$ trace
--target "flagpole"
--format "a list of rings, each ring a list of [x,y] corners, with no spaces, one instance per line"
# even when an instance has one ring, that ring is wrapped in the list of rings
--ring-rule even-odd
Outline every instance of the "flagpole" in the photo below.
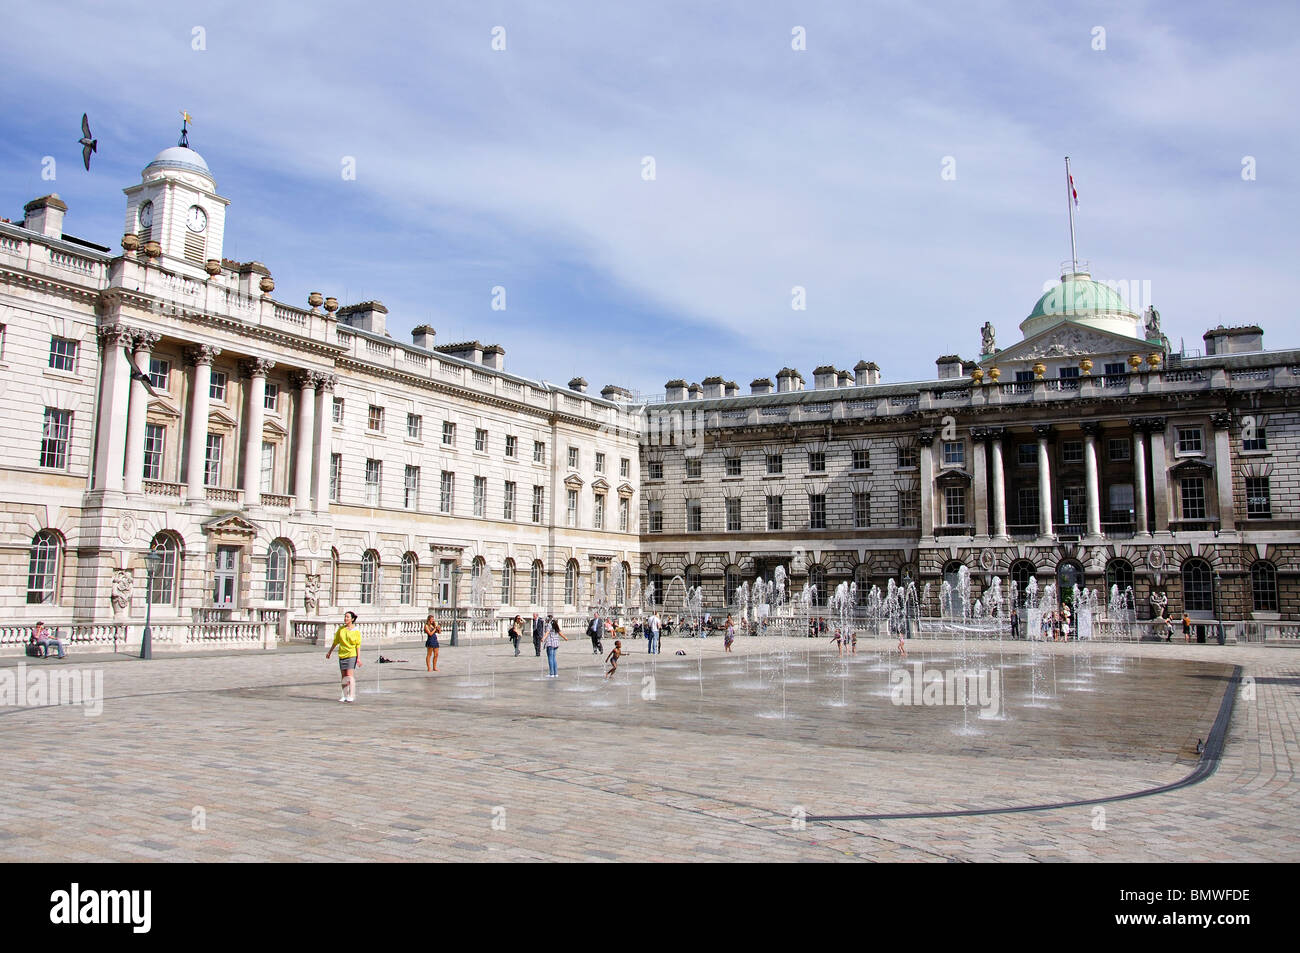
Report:
[[[1078,267],[1073,209],[1073,190],[1069,164],[1069,156],[1065,160],[1067,195],[1067,208],[1069,216],[1072,270],[1077,273]]]

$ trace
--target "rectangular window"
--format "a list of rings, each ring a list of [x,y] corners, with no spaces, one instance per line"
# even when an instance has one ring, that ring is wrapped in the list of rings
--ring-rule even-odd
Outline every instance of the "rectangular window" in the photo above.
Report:
[[[1269,477],[1246,477],[1245,481],[1247,500],[1247,519],[1271,519],[1271,497]]]
[[[384,411],[382,407],[375,405],[368,405],[367,427],[368,431],[382,433],[384,422]]]
[[[407,413],[407,434],[408,438],[416,440],[422,439],[422,416],[412,413]]]
[[[1036,466],[1038,462],[1038,448],[1036,443],[1021,443],[1017,445],[1017,461],[1020,466]]]
[[[1204,520],[1206,516],[1204,489],[1204,481],[1200,478],[1182,478],[1181,483],[1182,517],[1185,520]]]
[[[783,471],[783,458],[781,454],[766,454],[766,472],[770,475],[781,474]]]
[[[648,467],[647,478],[650,480],[663,480],[663,465],[662,461],[657,461],[653,460],[648,462],[647,469]]]
[[[545,444],[541,441],[534,441],[533,446],[533,462],[537,464],[545,464]]]
[[[966,492],[964,487],[946,487],[944,491],[945,517],[945,525],[951,527],[960,527],[966,525]]]
[[[870,526],[870,494],[866,492],[855,492],[853,496],[854,516],[854,528],[866,528]]]
[[[728,532],[737,532],[741,531],[741,499],[736,497],[726,499],[726,528]]]
[[[488,440],[488,430],[476,427],[474,449],[478,452],[486,452]]]
[[[381,461],[374,459],[367,459],[365,465],[365,503],[369,506],[379,506],[381,501],[381,482],[382,472]]]
[[[870,463],[870,454],[868,449],[854,449],[852,453],[852,468],[855,470],[865,470],[869,469]]]
[[[1179,454],[1203,452],[1202,430],[1198,427],[1177,427],[1176,431],[1177,437],[1177,450]]]
[[[899,507],[898,520],[898,525],[903,528],[915,528],[919,526],[920,508],[920,489],[915,489],[899,490],[898,503]]]
[[[274,412],[277,410],[279,391],[278,385],[273,383],[268,382],[265,384],[264,399],[264,409]]]
[[[942,455],[943,465],[948,466],[964,466],[964,453],[965,445],[963,441],[950,441],[942,443]]]
[[[170,362],[161,358],[150,357],[148,378],[151,385],[156,391],[167,391],[169,382]]]
[[[605,494],[595,494],[593,506],[593,527],[596,529],[604,529]]]
[[[1108,441],[1108,458],[1112,461],[1128,461],[1131,457],[1131,439],[1126,437],[1124,438],[1110,438]]]
[[[486,516],[487,477],[475,476],[473,484],[473,516],[482,518]]]
[[[595,455],[595,473],[605,473],[605,461],[606,457],[604,452],[597,452]]]
[[[566,499],[566,525],[570,527],[577,527],[577,522],[578,494],[576,489],[568,489]]]
[[[741,476],[741,457],[727,457],[725,460],[725,476],[730,477],[737,477]]]
[[[686,507],[686,523],[688,532],[702,532],[702,508],[700,500],[687,500]]]
[[[228,379],[226,372],[211,371],[209,390],[209,396],[212,401],[224,402],[226,399],[227,385]]]
[[[630,474],[630,458],[620,458],[620,478],[625,479],[629,478]]]
[[[417,510],[419,506],[419,487],[420,467],[407,465],[404,472],[404,507],[409,510]]]
[[[1082,441],[1074,440],[1062,441],[1061,448],[1061,457],[1063,463],[1082,463],[1084,458],[1084,446]]]
[[[1062,497],[1062,510],[1063,520],[1065,524],[1078,526],[1086,523],[1086,489],[1082,486],[1068,486],[1063,488]]]
[[[442,427],[442,444],[446,446],[454,446],[455,442],[455,433],[456,425],[452,422],[448,421],[444,421]]]
[[[508,435],[505,439],[505,458],[517,458],[517,437]]]
[[[516,483],[511,481],[504,482],[503,507],[503,519],[512,522],[515,518]]]
[[[1266,451],[1268,448],[1265,428],[1260,418],[1252,418],[1248,417],[1243,421],[1242,436],[1242,451]]]
[[[1106,378],[1122,378],[1127,372],[1126,365],[1122,362],[1109,362],[1104,364],[1104,374]]]
[[[579,450],[575,447],[569,447],[567,451],[567,465],[569,469],[574,470],[578,469],[579,465]]]
[[[156,481],[162,479],[163,457],[165,430],[163,425],[146,423],[144,447],[143,479]]]
[[[1038,526],[1040,519],[1039,494],[1037,487],[1022,487],[1017,490],[1018,522],[1025,526]]]
[[[811,530],[826,529],[826,504],[825,495],[821,494],[809,495],[809,524]]]
[[[440,486],[439,511],[443,513],[451,513],[453,509],[454,497],[454,474],[449,471],[440,471]]]
[[[261,456],[261,473],[260,488],[262,493],[274,493],[275,464],[275,443],[263,440]]]
[[[629,501],[625,498],[620,498],[619,503],[619,528],[620,532],[628,532],[629,528]]]
[[[1109,513],[1107,522],[1125,523],[1133,521],[1135,512],[1134,499],[1134,489],[1132,484],[1112,484],[1108,489]]]
[[[919,467],[919,446],[913,444],[897,447],[897,467],[901,469],[904,468],[914,468]]]
[[[533,523],[538,524],[543,521],[544,501],[544,486],[533,485],[532,494],[531,517]]]
[[[49,359],[49,368],[61,371],[76,372],[77,342],[71,339],[59,337],[52,337],[50,346]]]
[[[808,470],[811,472],[824,472],[826,469],[826,454],[822,451],[810,451],[808,454]]]
[[[782,529],[783,517],[783,498],[776,496],[770,496],[766,498],[767,512],[767,521],[768,529],[772,531],[778,531]]]
[[[340,397],[334,397],[332,401],[332,422],[337,425],[342,425],[344,422],[344,399]]]
[[[702,475],[702,461],[698,457],[694,458],[687,458],[685,461],[685,474],[687,479],[699,479]]]
[[[216,487],[220,485],[223,448],[223,435],[216,433],[207,433],[206,438],[204,469],[204,485]]]
[[[330,473],[329,501],[337,503],[340,499],[340,490],[342,483],[342,454],[331,454]]]
[[[67,465],[73,412],[45,407],[40,458],[40,467],[52,469],[65,469]]]
[[[663,515],[661,502],[657,501],[649,501],[648,506],[648,532],[653,533],[661,533],[663,530]]]

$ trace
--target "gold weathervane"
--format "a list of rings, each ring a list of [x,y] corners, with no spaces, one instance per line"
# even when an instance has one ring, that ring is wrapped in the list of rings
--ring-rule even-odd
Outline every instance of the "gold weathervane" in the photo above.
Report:
[[[180,112],[183,119],[182,131],[178,145],[187,148],[189,147],[188,138],[188,124],[193,121],[191,115],[186,111],[182,109]]]

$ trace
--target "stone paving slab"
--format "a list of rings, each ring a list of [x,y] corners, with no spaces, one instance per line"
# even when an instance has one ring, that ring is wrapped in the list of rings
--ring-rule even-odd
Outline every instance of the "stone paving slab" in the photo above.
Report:
[[[383,646],[384,655],[409,661],[380,667],[369,652],[355,706],[337,703],[337,666],[318,649],[151,661],[75,658],[50,665],[102,671],[106,698],[97,718],[72,707],[0,708],[0,730],[16,770],[0,781],[0,860],[595,860],[1300,860],[1300,796],[1294,772],[1300,711],[1300,657],[1293,650],[1245,646],[968,644],[913,640],[910,658],[931,667],[1002,666],[1008,718],[988,722],[959,707],[892,706],[887,694],[892,645],[859,642],[859,657],[841,660],[824,642],[745,638],[725,657],[720,640],[665,640],[666,654],[653,659],[633,650],[611,684],[581,642],[561,647],[561,678],[543,678],[542,661],[498,645],[443,650],[439,674],[424,673],[420,648]],[[1208,781],[1175,792],[1105,805],[978,817],[819,822],[800,818],[1033,804],[1127,793],[1177,781],[1189,772],[1224,690],[1238,694],[1221,766]],[[1225,675],[1235,663],[1254,681],[1230,687]]]

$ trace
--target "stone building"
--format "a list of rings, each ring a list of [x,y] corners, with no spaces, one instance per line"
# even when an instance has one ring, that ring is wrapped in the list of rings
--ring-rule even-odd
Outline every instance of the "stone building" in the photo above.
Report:
[[[202,157],[186,146],[160,151],[127,194],[121,253],[64,233],[65,203],[53,194],[27,204],[23,224],[0,223],[0,410],[8,450],[0,467],[0,594],[16,628],[38,621],[76,628],[76,638],[101,642],[144,618],[147,587],[152,621],[163,633],[204,625],[205,638],[238,640],[254,627],[272,639],[312,633],[350,607],[364,619],[400,620],[413,633],[431,606],[471,603],[493,616],[550,609],[562,614],[622,597],[639,562],[638,429],[620,387],[593,396],[582,379],[561,387],[509,373],[500,346],[468,342],[437,344],[433,328],[417,327],[411,343],[396,342],[386,331],[387,309],[377,300],[346,305],[314,292],[304,309],[274,300],[271,272],[259,262],[234,262],[221,255],[228,206]],[[163,557],[150,583],[143,556],[152,549]]]

